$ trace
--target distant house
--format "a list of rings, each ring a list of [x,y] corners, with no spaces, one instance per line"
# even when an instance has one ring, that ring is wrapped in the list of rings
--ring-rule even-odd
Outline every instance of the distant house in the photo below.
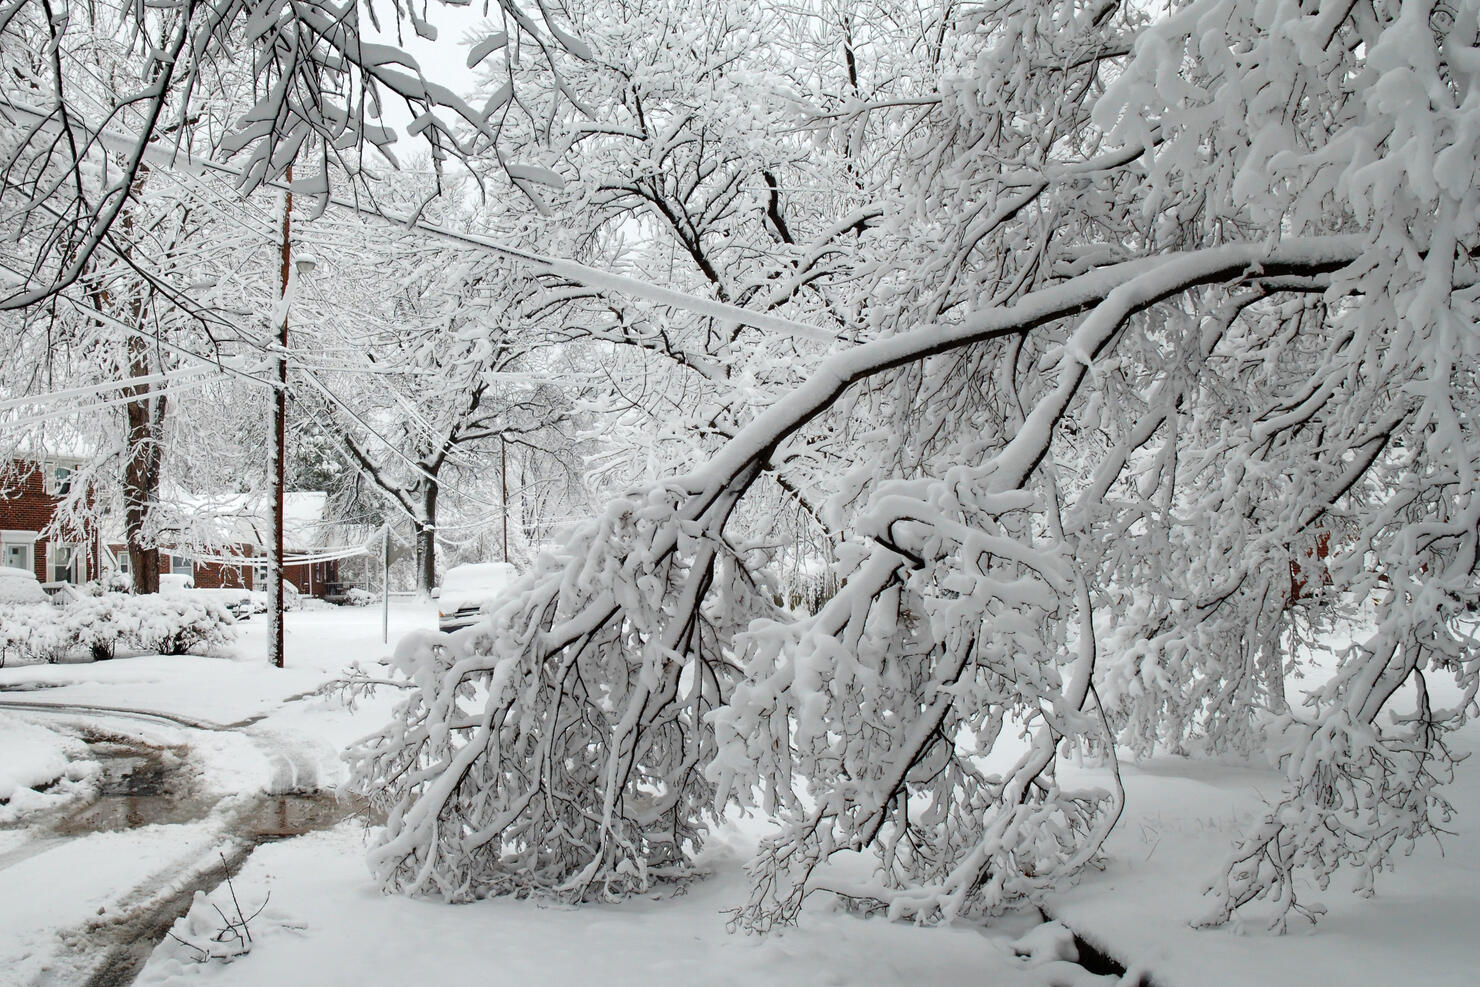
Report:
[[[104,569],[98,533],[94,524],[48,536],[44,533],[51,524],[61,503],[69,492],[71,475],[80,467],[80,459],[64,457],[39,457],[34,459],[12,459],[0,482],[0,566],[31,570],[42,584],[79,583],[97,577]]]
[[[271,531],[264,504],[254,499],[235,495],[217,498],[186,498],[196,519],[189,538],[181,541],[197,547],[173,547],[162,549],[161,571],[188,577],[197,589],[233,588],[254,589],[262,586]],[[323,597],[339,591],[341,557],[358,552],[359,546],[342,544],[357,533],[327,516],[328,496],[323,491],[297,491],[284,494],[284,578],[304,595]],[[121,539],[108,541],[106,553],[122,572],[128,573],[128,556]]]
[[[35,459],[13,459],[0,484],[0,565],[31,570],[43,585],[86,582],[112,570],[129,573],[130,562],[121,530],[102,534],[96,524],[48,538],[46,533],[69,489],[69,478],[82,464],[76,457],[39,457]],[[270,539],[270,528],[261,501],[241,495],[207,498],[179,496],[191,523],[181,527],[177,545],[162,548],[161,572],[187,576],[197,588],[257,588],[266,565],[265,548]],[[340,559],[358,552],[354,539],[364,540],[364,534],[334,522],[327,514],[328,497],[324,492],[286,492],[284,505],[285,577],[303,594],[320,597],[338,592]]]

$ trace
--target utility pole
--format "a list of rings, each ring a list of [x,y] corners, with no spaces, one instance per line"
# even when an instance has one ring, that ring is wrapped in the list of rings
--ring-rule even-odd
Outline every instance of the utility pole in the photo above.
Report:
[[[283,529],[286,444],[286,416],[288,313],[292,277],[290,233],[291,191],[284,188],[283,199],[280,280],[280,295],[277,314],[278,327],[277,384],[275,389],[270,456],[270,470],[273,480],[270,514],[270,542],[267,570],[268,628],[268,661],[275,667],[284,668]],[[284,176],[289,184],[292,180],[291,165]]]
[[[500,434],[500,472],[502,519],[502,561],[508,563],[508,509],[507,486],[506,457],[506,444],[504,437]]]
[[[383,643],[388,643],[388,592],[390,565],[389,553],[391,532],[389,521],[384,526],[384,536],[382,558],[382,629]]]

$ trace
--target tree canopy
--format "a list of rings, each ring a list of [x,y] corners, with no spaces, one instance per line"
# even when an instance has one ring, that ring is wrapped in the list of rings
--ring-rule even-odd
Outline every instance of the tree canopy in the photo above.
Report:
[[[624,491],[536,563],[486,624],[453,637],[413,636],[395,654],[408,693],[389,725],[350,751],[358,783],[390,810],[371,865],[386,887],[458,898],[518,890],[587,898],[627,894],[685,872],[717,812],[758,808],[781,822],[756,859],[737,921],[756,930],[794,919],[805,895],[821,887],[922,922],[997,911],[1033,900],[1095,860],[1123,805],[1124,791],[1074,788],[1058,771],[1068,753],[1271,753],[1286,785],[1213,875],[1206,923],[1272,902],[1272,925],[1320,914],[1295,877],[1355,869],[1366,887],[1401,848],[1443,828],[1454,761],[1445,738],[1474,712],[1480,662],[1473,635],[1480,588],[1480,461],[1476,251],[1480,249],[1480,2],[1182,0],[1158,11],[1110,0],[709,4],[686,0],[503,2],[508,31],[489,33],[468,58],[487,68],[479,112],[354,32],[361,6],[239,4],[124,10],[159,53],[139,115],[121,175],[84,176],[68,134],[95,141],[108,117],[78,130],[34,63],[0,97],[21,120],[3,192],[15,215],[50,223],[10,308],[65,293],[104,242],[167,106],[183,124],[200,98],[185,80],[234,44],[259,54],[264,90],[222,145],[241,148],[248,191],[304,153],[326,161],[370,138],[361,105],[378,90],[453,116],[433,150],[510,181],[487,239],[521,238],[541,325],[599,362],[615,396],[585,409],[620,413],[609,441],[650,431]],[[1291,694],[1313,626],[1370,622],[1319,689]],[[811,607],[795,607],[778,580],[798,563],[831,573],[837,584]],[[45,39],[59,22],[28,1],[6,8],[0,31]],[[873,879],[843,882],[827,864],[845,850],[877,855]],[[1020,755],[1007,771],[986,766],[1021,734]],[[806,522],[780,537],[778,504]]]

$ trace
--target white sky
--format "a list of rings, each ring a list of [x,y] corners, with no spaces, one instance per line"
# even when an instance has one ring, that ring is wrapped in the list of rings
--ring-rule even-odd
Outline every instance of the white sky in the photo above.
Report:
[[[468,45],[463,42],[472,33],[482,34],[481,27],[488,22],[481,1],[464,6],[448,6],[434,0],[428,6],[425,18],[437,28],[438,36],[435,41],[427,41],[416,34],[409,20],[396,25],[392,6],[377,4],[382,30],[376,31],[367,16],[362,21],[367,37],[379,42],[400,47],[416,59],[423,75],[430,81],[440,84],[464,97],[474,88],[477,76],[467,65]],[[384,121],[403,132],[412,119],[404,104],[397,100],[387,100]],[[396,146],[401,155],[411,154],[412,140],[403,136]],[[491,26],[489,31],[498,31],[499,27]]]

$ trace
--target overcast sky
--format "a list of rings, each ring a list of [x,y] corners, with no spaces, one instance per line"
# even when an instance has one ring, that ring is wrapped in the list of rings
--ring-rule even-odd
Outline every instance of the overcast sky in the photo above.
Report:
[[[475,87],[476,73],[467,67],[468,44],[464,43],[469,34],[483,34],[482,26],[490,23],[484,15],[481,2],[463,6],[449,6],[433,2],[426,13],[437,29],[438,37],[433,41],[418,37],[408,20],[398,25],[394,22],[390,8],[379,8],[382,30],[377,32],[367,17],[363,22],[367,35],[381,42],[403,48],[417,60],[422,73],[428,80],[442,85],[463,96]],[[403,131],[413,118],[400,100],[386,100],[385,121]],[[403,155],[411,153],[409,141],[404,136],[397,146]],[[489,25],[490,32],[500,28]]]

